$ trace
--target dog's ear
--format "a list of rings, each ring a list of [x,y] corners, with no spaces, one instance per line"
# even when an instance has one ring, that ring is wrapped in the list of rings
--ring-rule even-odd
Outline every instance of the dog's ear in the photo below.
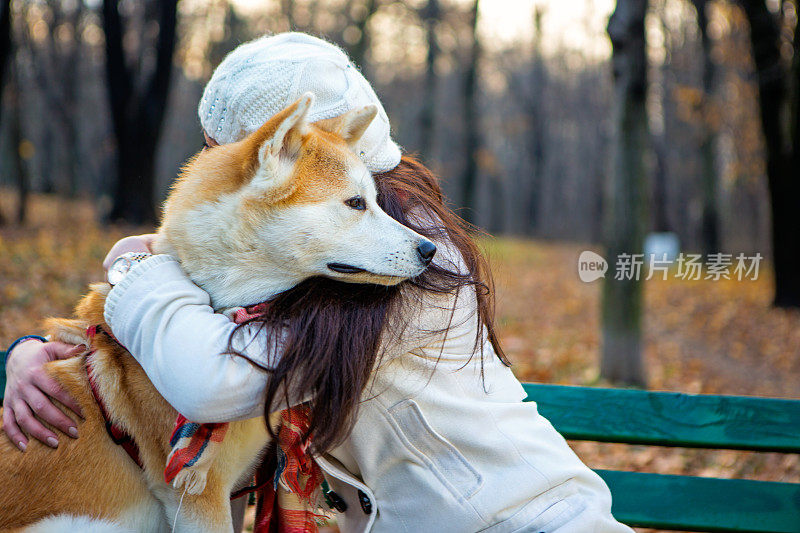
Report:
[[[271,118],[254,136],[253,149],[257,149],[257,156],[255,162],[255,169],[249,188],[260,197],[276,202],[292,193],[295,186],[292,179],[292,168],[302,145],[303,138],[308,132],[309,127],[307,117],[315,98],[312,92],[306,92],[300,99]]]
[[[362,136],[377,114],[377,106],[370,104],[363,107],[351,110],[337,117],[321,120],[314,123],[315,126],[323,130],[341,137],[352,147]]]

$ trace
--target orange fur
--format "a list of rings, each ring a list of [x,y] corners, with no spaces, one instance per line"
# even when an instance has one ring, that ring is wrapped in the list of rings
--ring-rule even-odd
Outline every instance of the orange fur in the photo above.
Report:
[[[55,451],[32,439],[26,453],[20,453],[5,438],[0,443],[0,486],[14,490],[0,490],[0,529],[24,526],[54,514],[66,513],[118,520],[146,509],[161,510],[151,491],[174,492],[163,480],[163,471],[170,448],[168,442],[177,413],[158,393],[134,358],[116,342],[101,332],[93,341],[93,354],[47,364],[47,372],[61,383],[81,406],[85,419],[78,423],[80,438],[63,440]],[[239,481],[250,472],[267,440],[266,428],[261,418],[232,423],[220,450],[217,461],[210,471],[206,489],[199,495],[185,494],[182,511],[203,531],[228,531],[230,527],[228,495]],[[107,284],[97,284],[76,308],[77,320],[53,319],[48,321],[49,333],[55,339],[71,338],[88,324],[97,324],[107,329],[102,317]],[[85,367],[87,358],[91,358],[99,391],[113,420],[135,438],[145,470],[140,470],[122,448],[114,444],[107,435],[103,418],[90,390]]]
[[[85,334],[87,325],[98,325],[110,332],[103,319],[104,301],[111,287],[105,283],[93,285],[76,308],[76,319],[48,319],[46,327],[54,340],[91,345],[93,353],[46,364],[46,370],[78,401],[86,418],[78,423],[79,439],[63,439],[55,451],[33,440],[22,454],[5,439],[0,439],[0,530],[20,528],[56,514],[84,515],[111,520],[139,531],[149,531],[173,519],[181,494],[163,481],[163,471],[170,448],[168,443],[177,413],[157,392],[136,360],[114,340],[102,333],[89,340]],[[222,201],[228,195],[244,194],[233,219],[213,219],[219,225],[252,225],[280,206],[323,203],[352,186],[353,167],[368,177],[364,166],[350,149],[376,112],[368,107],[311,126],[304,122],[305,114],[288,130],[287,123],[314,100],[307,94],[242,141],[201,152],[185,166],[165,205],[164,219],[154,246],[156,253],[174,254],[193,279],[201,268],[214,274],[226,264],[214,263],[252,245],[252,231],[222,227],[225,242],[210,250],[191,237],[198,226],[205,232],[209,221],[197,218],[193,210]],[[231,531],[229,493],[252,471],[269,439],[262,417],[231,424],[208,475],[207,484],[199,495],[184,494],[180,515],[181,531]],[[88,384],[85,361],[90,358],[95,373],[97,386],[113,421],[128,432],[138,443],[143,471],[107,435],[105,424]],[[267,163],[272,174],[263,175],[264,193],[254,183]],[[265,158],[264,149],[280,150],[280,158],[272,152]],[[414,234],[402,236],[415,247]],[[217,251],[233,241],[235,248]],[[235,264],[248,275],[254,271]],[[280,137],[274,146],[269,143],[273,136]],[[238,305],[249,305],[254,301],[241,301]]]

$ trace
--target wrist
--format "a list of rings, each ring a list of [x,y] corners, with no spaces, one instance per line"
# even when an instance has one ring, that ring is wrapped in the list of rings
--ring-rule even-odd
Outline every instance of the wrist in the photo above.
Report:
[[[48,342],[47,338],[37,335],[25,335],[15,340],[9,347],[6,352],[6,363],[10,358],[13,350],[18,347],[23,343],[35,340],[44,343]]]
[[[115,259],[109,268],[107,274],[107,278],[110,285],[115,286],[123,280],[135,265],[144,261],[153,255],[148,252],[128,252],[121,255]]]

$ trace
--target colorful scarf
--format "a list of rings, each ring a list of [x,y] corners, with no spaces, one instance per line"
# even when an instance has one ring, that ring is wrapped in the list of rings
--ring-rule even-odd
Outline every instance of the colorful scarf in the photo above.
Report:
[[[184,416],[179,414],[170,440],[171,449],[164,472],[164,478],[167,483],[173,482],[173,486],[177,488],[183,486],[189,494],[198,494],[202,492],[206,484],[208,472],[217,454],[220,445],[228,428],[228,423],[212,423],[200,424],[189,421]]]
[[[310,424],[310,409],[306,406],[298,406],[281,412],[277,443],[277,463],[274,472],[267,472],[266,476],[272,478],[262,480],[257,477],[256,484],[261,485],[254,529],[254,533],[290,533],[317,532],[319,526],[332,517],[323,511],[324,495],[323,491],[324,477],[321,469],[308,451],[310,439],[302,440]]]
[[[254,533],[288,533],[317,532],[319,525],[331,517],[323,511],[324,496],[322,488],[324,479],[321,469],[309,452],[311,438],[303,439],[310,426],[310,408],[306,405],[299,405],[280,412],[280,423],[277,431],[276,464],[275,471],[266,474],[270,479],[255,479],[260,491]],[[215,458],[228,427],[227,423],[194,424],[179,414],[170,441],[171,449],[164,472],[165,481],[177,488],[184,487],[189,494],[198,494],[205,488],[208,472]],[[266,311],[267,303],[246,308],[241,308],[232,313],[233,320],[238,324],[259,316]]]

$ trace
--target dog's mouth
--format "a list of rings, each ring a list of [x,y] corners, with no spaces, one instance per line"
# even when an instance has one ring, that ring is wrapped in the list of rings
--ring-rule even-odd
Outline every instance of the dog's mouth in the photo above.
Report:
[[[342,263],[328,263],[327,266],[332,271],[343,274],[354,274],[366,272],[365,269]]]

